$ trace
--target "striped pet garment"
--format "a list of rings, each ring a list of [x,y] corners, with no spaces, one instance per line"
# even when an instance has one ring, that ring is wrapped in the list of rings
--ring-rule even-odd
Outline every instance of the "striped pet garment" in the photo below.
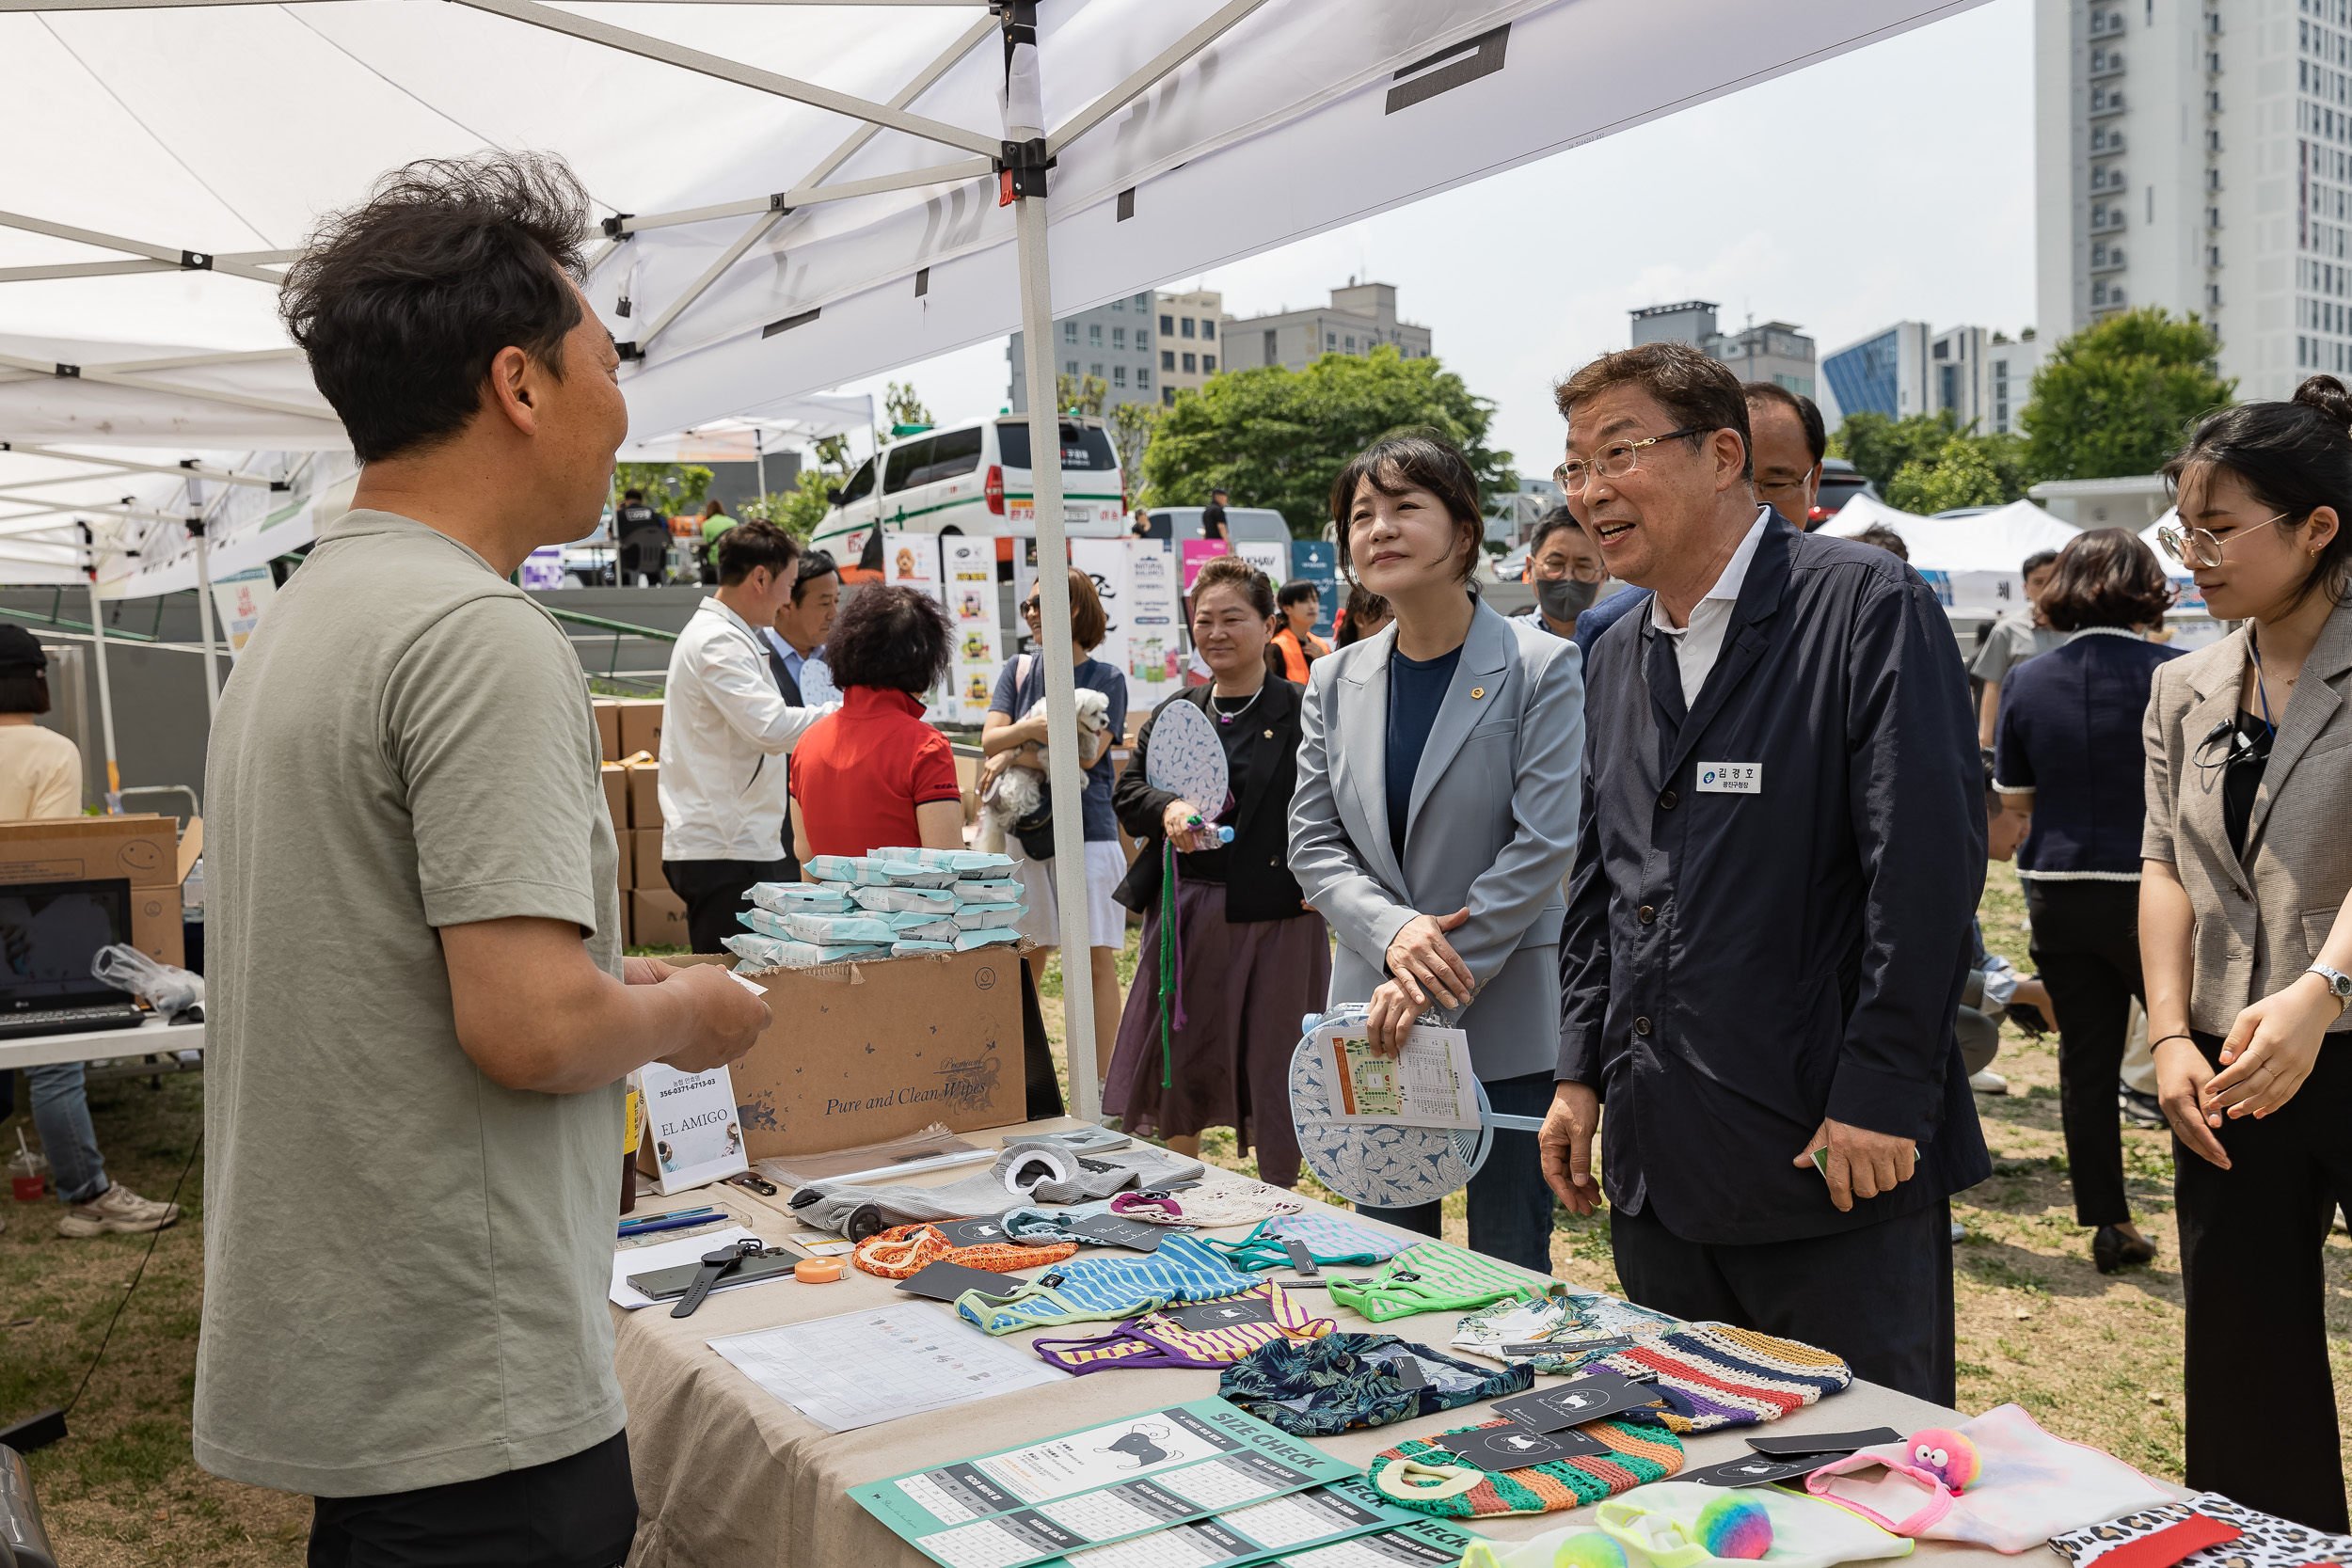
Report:
[[[1265,1220],[1242,1240],[1233,1243],[1203,1237],[1204,1243],[1239,1269],[1253,1272],[1290,1265],[1284,1242],[1298,1241],[1318,1265],[1371,1266],[1390,1259],[1407,1245],[1405,1241],[1312,1209],[1302,1213],[1276,1215]]]
[[[1615,1419],[1602,1419],[1574,1429],[1608,1447],[1606,1454],[1570,1457],[1519,1469],[1490,1473],[1465,1462],[1432,1439],[1410,1439],[1377,1455],[1369,1473],[1384,1497],[1403,1507],[1439,1518],[1475,1518],[1540,1513],[1580,1507],[1677,1474],[1684,1464],[1684,1449],[1676,1435]],[[1494,1420],[1453,1431],[1512,1425],[1508,1420]]]
[[[1159,1311],[1123,1323],[1104,1336],[1064,1339],[1038,1338],[1031,1343],[1041,1360],[1077,1375],[1109,1368],[1220,1369],[1277,1339],[1312,1339],[1334,1332],[1335,1322],[1318,1317],[1271,1281],[1259,1283],[1241,1295],[1211,1303],[1197,1311],[1209,1315],[1225,1307],[1251,1314],[1261,1307],[1272,1313],[1271,1321],[1261,1318],[1216,1326],[1190,1326]]]
[[[1468,1311],[1511,1296],[1533,1301],[1565,1291],[1562,1285],[1438,1241],[1416,1244],[1392,1259],[1379,1273],[1364,1283],[1334,1277],[1329,1289],[1334,1301],[1375,1323],[1426,1311]]]
[[[956,1301],[957,1313],[992,1336],[1074,1323],[1128,1319],[1174,1304],[1219,1299],[1246,1292],[1257,1282],[1232,1270],[1188,1234],[1171,1234],[1150,1254],[1080,1259],[1003,1297],[969,1291]]]
[[[1635,1380],[1651,1380],[1669,1407],[1636,1418],[1658,1422],[1677,1434],[1770,1421],[1851,1386],[1852,1369],[1836,1354],[1794,1341],[1717,1323],[1692,1324],[1674,1332],[1643,1338],[1628,1349],[1565,1357],[1537,1357],[1533,1364],[1537,1371],[1581,1372],[1598,1365]]]
[[[889,1279],[904,1280],[935,1262],[946,1261],[990,1272],[1002,1273],[1061,1262],[1075,1255],[1078,1246],[1073,1241],[1033,1246],[1017,1243],[990,1243],[958,1247],[932,1224],[926,1222],[897,1227],[878,1233],[856,1245],[851,1261],[861,1271]]]

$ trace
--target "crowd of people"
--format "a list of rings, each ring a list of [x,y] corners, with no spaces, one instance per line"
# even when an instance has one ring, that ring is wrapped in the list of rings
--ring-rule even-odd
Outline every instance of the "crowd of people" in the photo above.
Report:
[[[1565,507],[1544,521],[1529,615],[1506,617],[1474,583],[1485,526],[1475,473],[1432,431],[1374,442],[1341,471],[1331,494],[1347,611],[1326,653],[1285,613],[1281,591],[1236,560],[1203,570],[1189,596],[1193,640],[1210,674],[1142,718],[1121,771],[1129,718],[1120,673],[1092,659],[1103,611],[1082,577],[1069,585],[1082,734],[1051,738],[1035,653],[1014,656],[998,678],[981,739],[992,768],[1036,766],[1041,742],[1075,738],[1088,784],[1078,800],[1108,1108],[1184,1148],[1231,1126],[1270,1180],[1295,1178],[1298,1158],[1280,1067],[1300,1014],[1363,1003],[1376,1049],[1427,1019],[1463,1027],[1495,1109],[1543,1117],[1541,1133],[1503,1132],[1468,1196],[1470,1243],[1548,1273],[1555,1206],[1592,1214],[1606,1200],[1615,1265],[1635,1302],[1681,1318],[1723,1321],[1832,1348],[1863,1377],[1948,1405],[1956,1395],[1950,1198],[1991,1174],[1961,1021],[2029,995],[1986,958],[1974,920],[1990,854],[2012,851],[2024,875],[2047,1006],[2056,1017],[2077,1206],[2104,1267],[2145,1255],[2116,1167],[2111,1095],[2129,996],[2144,1000],[2163,1114],[2175,1135],[2182,1276],[2187,1282],[2187,1481],[2316,1528],[2345,1528],[2322,1296],[2332,1210],[2352,1197],[2352,394],[2314,376],[2290,402],[2248,404],[2209,417],[2167,472],[2180,497],[2170,547],[2235,630],[2179,657],[2140,634],[2161,612],[2162,574],[2135,539],[2094,531],[2051,562],[2025,632],[1967,666],[1942,607],[1895,553],[1806,531],[1825,437],[1806,401],[1677,344],[1648,343],[1576,368],[1558,388]],[[771,1021],[718,967],[623,958],[612,837],[577,656],[509,574],[538,546],[579,536],[627,427],[610,338],[571,281],[580,261],[586,194],[551,160],[505,154],[401,170],[362,207],[332,217],[290,273],[281,309],[363,462],[351,512],[326,529],[250,642],[222,699],[211,747],[207,1273],[196,1373],[196,1454],[218,1475],[316,1497],[311,1561],[422,1560],[462,1542],[475,1556],[598,1565],[621,1560],[634,1527],[625,1414],[612,1359],[612,1157],[621,1078],[650,1060],[695,1071],[740,1057]],[[665,871],[689,902],[696,947],[722,932],[750,882],[793,875],[796,857],[961,841],[960,790],[915,697],[945,667],[945,623],[925,595],[863,586],[845,609],[831,563],[756,521],[726,528],[710,549],[716,580],[672,663],[661,751]],[[1155,727],[1181,702],[1198,706],[1228,753],[1231,797],[1187,800],[1150,786]],[[1114,965],[1133,911],[1186,946],[1183,1019],[1164,1038],[1148,968],[1120,1004]],[[1022,847],[1038,935],[1056,933],[1049,842]],[[375,325],[389,309],[416,322],[421,344],[390,376]],[[1152,870],[1163,845],[1183,867],[1172,907]],[[1433,1233],[1438,1212],[1385,1217]]]

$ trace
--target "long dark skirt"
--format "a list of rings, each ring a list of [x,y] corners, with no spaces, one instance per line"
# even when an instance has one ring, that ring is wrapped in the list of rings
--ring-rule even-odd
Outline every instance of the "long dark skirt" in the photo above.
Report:
[[[1104,1110],[1121,1117],[1124,1129],[1164,1137],[1192,1135],[1216,1125],[1234,1127],[1243,1149],[1256,1148],[1261,1180],[1284,1188],[1295,1184],[1301,1164],[1289,1103],[1288,1070],[1303,1014],[1325,1010],[1331,959],[1325,921],[1312,911],[1279,921],[1231,924],[1225,918],[1225,888],[1217,883],[1183,881],[1179,887],[1185,1025],[1170,1032],[1171,1083],[1165,1086],[1159,1024],[1159,910],[1147,912],[1141,933],[1141,959],[1122,1013],[1104,1094]]]

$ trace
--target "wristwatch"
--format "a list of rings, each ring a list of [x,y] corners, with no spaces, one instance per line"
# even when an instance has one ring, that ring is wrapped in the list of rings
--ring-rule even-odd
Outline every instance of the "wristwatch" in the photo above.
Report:
[[[2305,972],[2320,975],[2327,984],[2330,992],[2338,1000],[2340,1016],[2346,1006],[2352,1006],[2352,975],[2322,963],[2313,962]]]

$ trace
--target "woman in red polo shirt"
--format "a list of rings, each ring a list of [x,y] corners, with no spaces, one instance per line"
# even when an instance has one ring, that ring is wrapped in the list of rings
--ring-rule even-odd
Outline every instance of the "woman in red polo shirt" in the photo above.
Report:
[[[949,742],[922,718],[925,694],[945,675],[952,659],[952,633],[943,610],[929,595],[905,587],[870,585],[860,588],[827,635],[826,661],[843,699],[840,709],[811,725],[789,755],[795,854],[804,865],[814,855],[863,856],[879,847],[912,845],[946,849],[963,848],[961,796]]]

